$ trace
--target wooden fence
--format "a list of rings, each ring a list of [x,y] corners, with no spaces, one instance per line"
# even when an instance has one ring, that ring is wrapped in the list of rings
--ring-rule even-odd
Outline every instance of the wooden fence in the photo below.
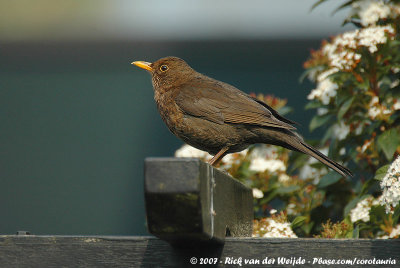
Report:
[[[400,267],[400,239],[393,240],[339,239],[279,239],[251,238],[253,214],[253,200],[251,190],[228,175],[196,159],[150,158],[145,160],[145,198],[148,230],[157,237],[123,236],[38,236],[20,232],[16,235],[0,235],[0,267],[192,267],[196,266],[207,267],[272,267],[307,266],[319,267],[323,266],[340,267]]]

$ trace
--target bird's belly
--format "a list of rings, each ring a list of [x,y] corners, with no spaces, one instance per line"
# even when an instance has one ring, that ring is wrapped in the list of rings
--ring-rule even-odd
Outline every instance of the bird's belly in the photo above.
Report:
[[[181,114],[177,116],[175,113],[168,114],[164,113],[163,119],[170,131],[186,143],[194,147],[208,152],[212,154],[215,154],[223,148],[228,147],[230,148],[229,152],[233,152],[240,151],[246,148],[249,144],[243,140],[243,136],[238,133],[237,128],[228,124],[219,124],[197,117]]]

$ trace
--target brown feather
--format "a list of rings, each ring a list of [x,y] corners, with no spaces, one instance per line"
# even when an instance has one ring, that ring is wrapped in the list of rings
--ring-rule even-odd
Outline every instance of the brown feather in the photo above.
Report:
[[[180,85],[178,94],[175,100],[176,104],[179,106],[183,113],[203,118],[220,124],[225,123],[242,124],[257,125],[267,127],[274,127],[286,129],[296,129],[295,127],[276,118],[272,112],[249,96],[229,85],[207,77],[201,80],[201,84],[196,84],[197,79]]]

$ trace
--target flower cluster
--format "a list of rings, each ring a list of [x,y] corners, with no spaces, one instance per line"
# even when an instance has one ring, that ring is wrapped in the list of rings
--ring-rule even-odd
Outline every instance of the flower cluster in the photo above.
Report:
[[[359,18],[361,25],[366,26],[374,25],[378,22],[382,20],[386,20],[389,18],[393,18],[400,14],[400,5],[381,0],[365,0],[361,1],[355,2],[352,5],[354,9],[354,16],[357,16]]]
[[[387,173],[382,180],[380,184],[383,191],[382,196],[381,204],[386,206],[386,213],[393,212],[396,207],[400,204],[400,155],[390,166]]]
[[[352,225],[345,221],[340,222],[336,223],[332,223],[329,219],[325,224],[322,224],[323,231],[322,229],[321,235],[317,235],[314,237],[319,238],[348,238],[351,234],[353,230]]]
[[[338,88],[338,85],[331,81],[332,80],[328,78],[329,75],[334,73],[338,71],[337,69],[332,69],[325,71],[318,75],[316,79],[317,81],[317,88],[312,90],[308,97],[307,97],[309,100],[318,99],[324,104],[326,105],[330,103],[331,98],[336,96],[336,92]]]
[[[290,224],[287,220],[285,214],[282,213],[278,215],[268,218],[264,218],[259,220],[255,220],[253,229],[254,229],[253,233],[253,237],[276,238],[297,238],[297,235],[293,231]]]
[[[314,57],[321,57],[326,59],[325,64],[329,67],[315,76],[316,71],[314,68],[314,74],[317,84],[317,88],[311,91],[308,97],[309,100],[318,99],[325,105],[329,104],[331,99],[335,97],[339,88],[338,84],[333,81],[330,76],[341,71],[352,71],[361,61],[362,54],[360,50],[364,47],[371,53],[378,51],[378,45],[387,43],[388,39],[393,40],[395,36],[395,31],[393,27],[389,25],[390,26],[376,26],[367,28],[359,29],[342,34],[335,37],[329,42],[324,42],[320,53],[314,55]],[[304,66],[309,66],[314,62],[319,62],[314,59]],[[308,77],[313,78],[313,76]]]
[[[400,236],[400,224],[398,225],[392,229],[391,233],[389,234],[389,238],[399,238]]]
[[[323,127],[325,131],[320,145],[329,146],[329,155],[341,158],[356,172],[356,180],[341,180],[336,192],[333,184],[325,194],[326,200],[342,201],[344,220],[338,224],[348,225],[354,235],[364,237],[396,237],[391,234],[399,220],[398,213],[400,213],[400,184],[399,180],[400,170],[400,160],[396,160],[389,168],[388,164],[400,154],[400,43],[400,2],[392,0],[354,0],[347,3],[352,9],[347,20],[359,28],[334,36],[328,41],[323,41],[320,49],[312,52],[309,60],[304,64],[307,76],[317,87],[309,92],[307,109],[316,109],[316,114],[310,124],[310,130]],[[327,233],[334,232],[334,225],[323,225]],[[329,172],[319,183],[324,185],[325,177],[334,178]],[[379,181],[383,192],[377,188]],[[343,193],[342,189],[348,189],[348,193]],[[317,3],[328,1],[324,0]]]
[[[203,160],[209,160],[213,157],[211,155],[206,152],[193,147],[189,145],[185,144],[175,152],[175,157],[182,158],[199,158]]]
[[[372,196],[367,196],[366,198],[358,202],[355,208],[353,208],[350,212],[350,218],[352,223],[354,223],[360,220],[364,222],[369,222],[370,220],[370,215],[371,207],[379,205],[379,200],[376,199]]]

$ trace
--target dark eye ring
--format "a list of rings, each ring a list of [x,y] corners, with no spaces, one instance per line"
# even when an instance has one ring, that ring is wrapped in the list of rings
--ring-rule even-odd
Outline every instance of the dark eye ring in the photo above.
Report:
[[[161,71],[164,72],[168,70],[169,69],[167,65],[161,65],[160,68]]]

